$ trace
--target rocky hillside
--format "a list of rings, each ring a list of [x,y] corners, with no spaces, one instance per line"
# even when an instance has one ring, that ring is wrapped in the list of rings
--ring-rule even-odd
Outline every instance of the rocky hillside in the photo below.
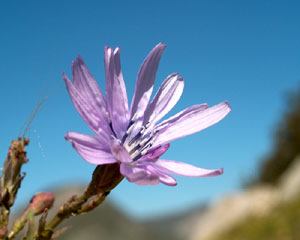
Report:
[[[276,206],[270,214],[260,217],[256,216],[249,217],[243,221],[235,225],[229,230],[225,232],[220,235],[213,237],[209,240],[276,240],[300,240],[300,195],[293,200],[289,202],[285,202]]]
[[[229,232],[243,222],[247,222],[248,219],[260,219],[259,221],[263,221],[264,218],[267,222],[272,216],[273,212],[279,209],[290,209],[289,206],[297,203],[300,193],[300,158],[297,158],[294,163],[285,173],[281,178],[278,185],[275,187],[264,185],[257,186],[254,188],[228,196],[226,196],[212,204],[197,220],[190,232],[186,232],[186,239],[193,240],[223,239],[224,233]],[[294,217],[294,221],[300,222],[300,213]],[[271,235],[273,233],[273,229],[267,229]],[[281,238],[284,239],[299,239],[297,238]],[[227,238],[230,239],[240,239],[238,238]],[[261,240],[266,240],[263,238],[258,238]],[[284,210],[280,211],[284,214]],[[300,205],[298,207],[300,210]]]

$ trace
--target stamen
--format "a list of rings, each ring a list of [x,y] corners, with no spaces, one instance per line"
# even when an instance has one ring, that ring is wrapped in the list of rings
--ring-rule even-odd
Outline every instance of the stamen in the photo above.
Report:
[[[108,112],[107,111],[105,112],[108,122],[112,122],[110,116]]]
[[[141,153],[143,156],[146,152],[147,154],[147,151],[151,148],[153,144],[152,141],[150,143],[142,148],[140,152],[141,152]]]
[[[130,121],[127,128],[127,132],[129,129],[129,128],[133,128],[132,127],[135,122],[137,120],[133,117]]]
[[[148,137],[150,138],[145,138],[144,140],[140,142],[140,144],[142,147],[146,145],[148,142],[149,144],[149,142],[152,138],[152,136]]]
[[[141,148],[143,149],[137,152],[138,153],[137,155],[133,157],[133,161],[136,161],[148,152],[149,148],[153,147],[152,146],[152,143],[149,144],[143,148]]]
[[[130,150],[129,154],[131,155],[135,153],[141,146],[139,143],[138,145],[137,145],[132,149]]]
[[[132,130],[134,126],[133,124],[127,129],[126,134],[129,135]]]
[[[122,138],[121,143],[122,147],[128,135],[127,132],[126,132]]]
[[[142,149],[141,154],[142,156],[146,154],[147,153],[149,149],[152,145],[152,144],[147,145],[150,147],[146,147],[148,148],[143,150]],[[151,146],[150,146],[150,145],[151,145]]]
[[[148,128],[150,127],[152,123],[151,122],[147,122],[144,126],[144,130],[142,134],[143,134],[143,136],[147,135],[151,130]]]
[[[136,161],[142,156],[140,152],[138,155],[133,158],[133,161]]]
[[[146,127],[145,126],[142,126],[140,131],[142,135],[145,131],[146,129]]]
[[[123,145],[127,137],[128,137],[134,126],[135,120],[136,122],[137,114],[134,114],[134,115],[130,121],[128,125],[127,130],[123,137],[122,138],[122,145]]]
[[[128,146],[130,146],[142,135],[141,132],[139,132],[129,141]]]
[[[129,153],[131,155],[137,151],[138,150],[144,148],[144,146],[150,142],[152,137],[151,136],[149,137],[144,139],[131,149]]]
[[[155,133],[158,133],[158,131],[155,131],[153,132],[152,141],[150,142],[154,143],[158,137],[159,135]]]
[[[126,132],[122,139],[122,144],[124,144],[126,140],[126,147],[129,154],[133,160],[133,161],[137,161],[141,156],[145,155],[148,151],[153,145],[153,143],[159,135],[155,135],[160,131],[158,129],[152,130],[147,128],[151,127],[151,122],[147,122],[144,126],[141,127],[139,132],[128,142],[127,143],[126,139],[132,130],[135,125],[134,126],[134,121],[133,121],[136,116],[135,115],[132,119]]]
[[[128,146],[131,146],[136,140],[140,138],[145,130],[145,128],[146,127],[142,126],[139,132],[129,141]]]
[[[140,151],[142,152],[147,149],[148,151],[153,145],[153,144],[157,138],[159,136],[154,134],[156,133],[152,132],[150,136],[152,137],[148,139],[152,140],[150,141],[149,141],[145,144]]]
[[[112,124],[111,120],[109,123],[109,125],[111,130],[114,136],[116,136],[116,132],[115,134]]]
[[[129,135],[132,130],[134,125],[130,126],[132,127],[128,127],[130,128],[128,129],[127,130],[123,137],[122,138],[122,142],[121,140],[122,144],[123,144]]]
[[[131,121],[136,121],[137,117],[137,113],[135,113],[132,118]]]

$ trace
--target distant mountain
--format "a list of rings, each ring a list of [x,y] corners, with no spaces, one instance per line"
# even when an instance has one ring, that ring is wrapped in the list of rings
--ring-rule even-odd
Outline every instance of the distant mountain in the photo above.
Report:
[[[143,222],[135,220],[126,215],[119,209],[109,202],[109,196],[103,204],[91,212],[65,220],[64,223],[59,226],[58,229],[67,226],[72,226],[72,228],[65,232],[59,239],[64,240],[143,240],[164,240],[168,239],[173,240],[185,240],[185,234],[180,234],[181,231],[179,226],[184,219],[188,218],[189,213],[178,214],[148,221],[143,221]],[[48,221],[52,217],[59,207],[73,195],[82,193],[83,189],[82,187],[72,187],[58,190],[51,190],[55,196],[55,204],[49,212]],[[17,239],[21,239],[22,234],[17,238]]]
[[[202,215],[206,212],[207,208],[205,205],[200,205],[195,207],[194,207],[183,212],[174,212],[173,214],[167,215],[160,217],[147,220],[143,223],[147,226],[148,231],[159,233],[162,238],[161,239],[184,240],[188,239],[189,235],[198,227],[196,224],[198,219],[202,217]]]
[[[86,214],[67,219],[60,227],[67,226],[72,226],[72,228],[63,234],[59,239],[66,240],[121,240],[138,240],[167,239],[172,239],[168,233],[157,232],[149,229],[146,224],[141,223],[134,220],[125,215],[125,214],[116,207],[110,203],[108,198],[104,203],[94,210]],[[83,188],[69,188],[54,192],[56,199],[56,203],[52,210],[56,209],[72,195],[82,192]]]
[[[185,240],[192,226],[203,212],[205,208],[203,207],[195,208],[189,211],[184,212],[144,221],[137,221],[127,216],[119,209],[110,203],[108,198],[103,204],[93,211],[84,215],[78,216],[68,220],[61,226],[67,226],[71,224],[72,228],[59,238],[65,240],[75,240],[79,239],[94,240],[140,240]],[[60,205],[71,195],[82,190],[78,191],[75,187],[71,189],[59,191],[55,193],[56,197],[56,203],[53,209],[57,209],[58,205]]]

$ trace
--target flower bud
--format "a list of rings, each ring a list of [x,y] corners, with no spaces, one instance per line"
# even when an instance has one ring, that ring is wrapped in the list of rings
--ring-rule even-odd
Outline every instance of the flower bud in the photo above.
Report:
[[[44,192],[40,193],[37,193],[31,200],[28,207],[27,208],[23,213],[15,222],[9,235],[9,239],[13,239],[24,227],[25,223],[29,221],[29,225],[28,234],[32,234],[32,231],[34,231],[34,225],[32,225],[32,220],[33,222],[34,217],[44,212],[45,212],[46,209],[50,209],[52,207],[54,200],[54,196],[52,193],[48,192]]]
[[[52,207],[55,198],[53,194],[49,192],[44,192],[36,194],[31,200],[28,209],[30,211],[32,211],[36,214],[34,215],[38,215],[44,212],[45,209],[49,209]]]
[[[13,140],[9,149],[7,157],[5,161],[3,170],[2,172],[0,188],[1,202],[7,209],[11,207],[14,203],[17,193],[25,174],[21,175],[21,166],[29,160],[26,157],[26,152],[23,148],[29,144],[29,139],[23,138],[19,138],[17,141]]]

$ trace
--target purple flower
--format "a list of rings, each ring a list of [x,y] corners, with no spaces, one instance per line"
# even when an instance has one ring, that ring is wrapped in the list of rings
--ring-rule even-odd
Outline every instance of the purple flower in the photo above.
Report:
[[[217,176],[223,173],[223,169],[217,169],[211,170],[199,168],[185,163],[161,159],[160,158],[167,150],[171,141],[200,131],[216,123],[225,117],[232,110],[226,101],[209,108],[207,104],[195,105],[184,110],[166,120],[159,122],[175,105],[183,92],[184,84],[183,78],[176,73],[170,75],[166,78],[153,98],[149,103],[159,62],[166,45],[159,43],[149,54],[144,61],[138,73],[135,92],[129,109],[126,90],[120,63],[120,50],[118,46],[115,50],[108,47],[104,48],[104,55],[106,82],[105,97],[80,56],[72,64],[72,75],[73,83],[63,74],[64,81],[73,103],[78,112],[94,133],[96,137],[74,132],[68,132],[65,137],[67,141],[71,142],[76,151],[88,162],[95,165],[119,163],[121,174],[131,182],[141,185],[154,185],[160,182],[172,186],[177,184],[171,174],[195,177]]]

